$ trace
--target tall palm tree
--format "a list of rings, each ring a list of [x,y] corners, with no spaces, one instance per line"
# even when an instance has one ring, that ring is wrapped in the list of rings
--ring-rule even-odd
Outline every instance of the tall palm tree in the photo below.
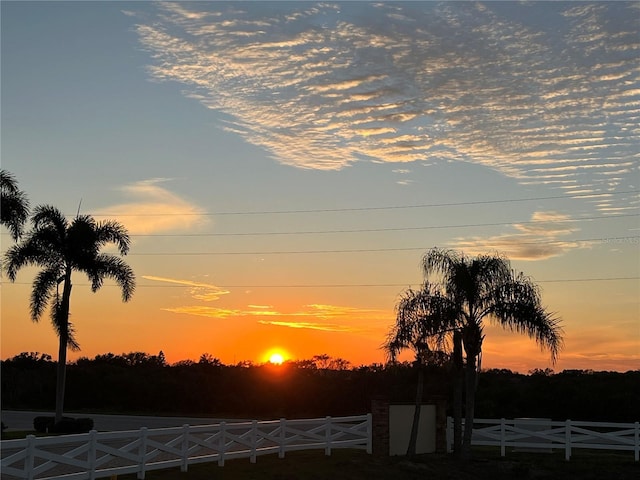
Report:
[[[135,277],[131,268],[118,256],[99,252],[101,248],[110,243],[115,244],[121,256],[128,253],[130,241],[127,231],[120,223],[113,221],[96,222],[91,216],[80,215],[69,222],[59,210],[51,206],[37,206],[32,217],[33,228],[20,243],[13,246],[6,252],[3,266],[9,279],[14,282],[20,268],[31,265],[43,268],[34,279],[30,303],[31,319],[36,322],[40,319],[45,309],[50,305],[52,322],[59,339],[56,393],[56,422],[62,419],[65,385],[67,348],[79,349],[72,325],[69,321],[73,271],[83,272],[91,283],[91,288],[94,293],[102,286],[105,278],[111,278],[120,286],[123,302],[130,300],[135,288]],[[62,283],[62,296],[58,290]]]
[[[428,282],[434,275],[444,297],[448,298],[455,307],[456,330],[461,338],[465,354],[465,425],[462,446],[462,455],[470,457],[477,375],[480,365],[485,322],[492,322],[512,331],[526,334],[543,348],[549,350],[554,364],[562,344],[562,330],[559,319],[543,307],[538,287],[522,273],[516,273],[512,270],[508,259],[497,254],[468,257],[458,252],[434,248],[426,253],[422,262],[425,278]]]
[[[449,300],[440,293],[435,286],[426,282],[420,290],[409,289],[403,293],[396,307],[397,314],[396,322],[390,331],[383,347],[391,361],[395,361],[402,351],[408,349],[413,351],[415,356],[414,366],[417,372],[417,383],[414,413],[407,455],[412,456],[416,454],[416,449],[419,423],[424,384],[424,368],[430,361],[435,352],[439,352],[446,348],[448,338],[455,327],[456,311]]]
[[[15,177],[4,169],[0,170],[0,223],[8,228],[14,240],[18,240],[22,233],[24,225],[29,215],[29,203],[26,194],[19,189]]]

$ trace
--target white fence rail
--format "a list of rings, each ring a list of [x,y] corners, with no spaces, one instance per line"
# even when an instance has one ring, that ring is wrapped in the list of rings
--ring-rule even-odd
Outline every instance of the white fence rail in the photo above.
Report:
[[[634,452],[635,462],[640,460],[640,422],[627,423],[584,422],[567,420],[563,421],[553,421],[541,419],[475,419],[471,445],[499,446],[501,450],[501,456],[505,456],[507,447],[512,447],[517,449],[540,450],[564,449],[566,461],[570,459],[573,449],[589,449],[630,451]],[[453,444],[453,418],[447,417],[447,447],[450,452]]]
[[[147,471],[179,466],[185,472],[189,465],[206,462],[216,462],[222,467],[226,459],[249,458],[253,464],[259,455],[278,453],[281,458],[288,452],[297,450],[324,449],[326,455],[330,455],[332,449],[343,448],[365,449],[370,454],[372,450],[372,420],[370,415],[320,418],[315,419],[260,421],[233,423],[222,422],[218,424],[154,429],[143,428],[135,431],[107,432],[92,431],[87,434],[41,437],[29,436],[25,439],[1,441],[1,480],[22,479],[31,480],[54,479],[77,480],[92,479],[135,473],[139,479],[144,479]]]

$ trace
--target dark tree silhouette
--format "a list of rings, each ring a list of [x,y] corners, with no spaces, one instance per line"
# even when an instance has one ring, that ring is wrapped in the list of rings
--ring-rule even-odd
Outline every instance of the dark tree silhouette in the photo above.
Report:
[[[509,330],[526,334],[537,341],[540,346],[549,350],[554,363],[562,344],[562,331],[559,320],[542,306],[539,290],[530,278],[512,270],[508,259],[499,255],[482,255],[470,257],[458,252],[434,248],[427,252],[422,261],[425,278],[425,288],[415,296],[422,300],[417,303],[411,302],[400,306],[408,310],[407,315],[415,315],[417,323],[425,324],[424,328],[432,336],[450,332],[453,344],[454,364],[459,364],[463,347],[465,355],[465,427],[462,442],[462,455],[470,458],[477,376],[480,366],[485,321],[494,322]],[[435,295],[446,300],[447,308],[442,310],[446,315],[424,314],[422,304]],[[446,327],[438,334],[438,326]]]
[[[415,357],[414,366],[417,372],[417,382],[414,413],[407,453],[408,457],[415,455],[424,383],[424,366],[433,362],[434,358],[446,348],[447,339],[454,330],[456,325],[456,310],[450,301],[440,293],[435,286],[426,283],[421,290],[409,289],[403,293],[396,307],[397,315],[395,324],[391,329],[383,347],[391,361],[395,362],[402,351],[408,349],[414,352]]]
[[[96,222],[91,216],[81,215],[69,222],[59,210],[51,206],[37,206],[32,217],[33,229],[17,244],[13,246],[6,252],[3,267],[10,281],[14,282],[21,267],[32,265],[42,268],[34,280],[31,295],[30,308],[32,320],[38,322],[46,308],[50,305],[52,322],[59,339],[56,392],[56,421],[62,420],[65,385],[67,348],[79,349],[69,318],[73,271],[84,272],[91,283],[91,288],[94,293],[102,286],[105,278],[112,278],[121,288],[123,301],[128,301],[135,290],[135,277],[131,268],[118,256],[99,252],[102,247],[113,242],[122,256],[129,251],[130,241],[127,231],[120,223],[113,221]],[[62,283],[62,296],[58,293]]]
[[[18,240],[22,234],[24,225],[27,220],[29,213],[29,203],[26,194],[19,189],[16,180],[13,175],[5,170],[0,170],[0,223],[8,228],[14,240]]]

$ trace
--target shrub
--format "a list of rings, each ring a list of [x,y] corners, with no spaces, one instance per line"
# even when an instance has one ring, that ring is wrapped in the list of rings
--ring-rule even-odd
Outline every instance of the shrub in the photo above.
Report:
[[[52,431],[54,433],[66,434],[83,433],[87,433],[93,429],[94,423],[91,418],[63,418],[62,420],[54,425]]]
[[[33,425],[36,432],[42,433],[46,433],[52,430],[55,423],[55,417],[51,416],[36,416],[33,421]]]
[[[34,428],[37,432],[44,433],[57,433],[61,434],[86,433],[93,429],[94,423],[91,418],[77,418],[65,417],[59,422],[55,423],[55,417],[51,416],[39,416],[34,419]]]

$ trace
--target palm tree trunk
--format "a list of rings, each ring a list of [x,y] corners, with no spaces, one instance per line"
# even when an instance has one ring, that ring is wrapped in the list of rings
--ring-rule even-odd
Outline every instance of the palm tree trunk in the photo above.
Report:
[[[61,422],[63,415],[65,386],[66,378],[66,364],[67,344],[68,336],[60,335],[59,344],[59,350],[57,367],[56,390],[55,422],[56,423]]]
[[[465,418],[464,433],[462,445],[462,459],[471,459],[471,442],[473,427],[475,402],[476,380],[477,373],[476,368],[476,356],[468,354],[465,373],[466,387]]]
[[[418,372],[418,379],[416,392],[415,407],[409,444],[407,450],[407,456],[416,456],[417,439],[419,428],[420,416],[424,385],[424,372],[421,364],[417,364]]]
[[[57,423],[61,421],[63,417],[64,401],[66,378],[66,366],[67,350],[69,338],[69,311],[71,288],[72,288],[71,279],[71,270],[67,269],[65,276],[63,289],[62,300],[56,312],[56,320],[59,333],[59,349],[57,369],[56,390],[55,422]]]
[[[462,335],[460,331],[455,331],[453,338],[454,345],[453,350],[454,376],[453,407],[454,429],[453,450],[455,454],[461,454],[462,444],[462,398],[464,379],[464,369],[462,353]]]

